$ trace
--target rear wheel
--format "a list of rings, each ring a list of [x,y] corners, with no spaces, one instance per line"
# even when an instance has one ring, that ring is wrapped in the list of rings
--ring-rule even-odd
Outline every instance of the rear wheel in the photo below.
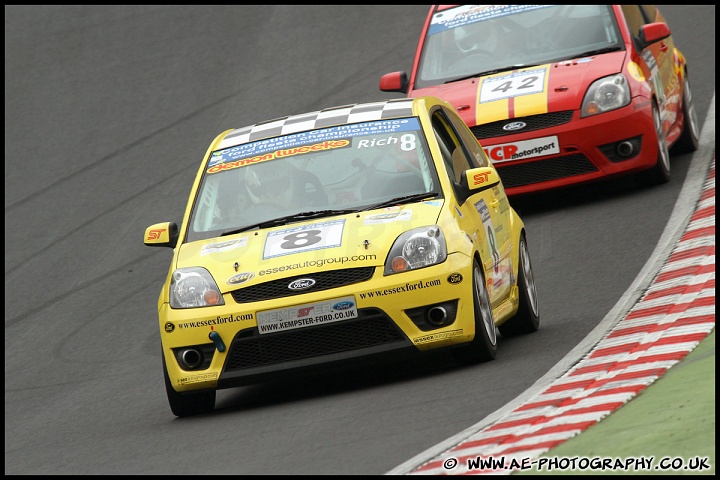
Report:
[[[506,337],[535,332],[539,327],[539,313],[537,292],[525,236],[523,232],[520,238],[519,253],[518,279],[519,297],[520,302],[518,310],[515,316],[499,326],[499,330],[502,335]]]
[[[685,76],[683,87],[683,105],[682,109],[684,126],[681,136],[671,150],[674,153],[688,153],[697,150],[699,143],[699,125],[695,108],[687,76]]]
[[[497,330],[494,321],[490,300],[486,288],[483,273],[479,262],[474,259],[472,284],[474,313],[475,335],[471,342],[452,351],[456,361],[463,365],[475,364],[495,359],[497,351]]]
[[[167,371],[165,359],[163,354],[163,371],[167,396],[173,414],[179,417],[190,416],[212,412],[215,406],[216,394],[216,390],[207,390],[198,392],[184,393],[182,394],[175,391],[170,381]]]
[[[665,135],[662,128],[662,124],[657,104],[653,102],[652,113],[655,127],[656,139],[658,146],[658,154],[655,166],[648,170],[640,172],[636,176],[640,184],[649,186],[663,184],[669,182],[670,178],[670,154],[666,142]]]

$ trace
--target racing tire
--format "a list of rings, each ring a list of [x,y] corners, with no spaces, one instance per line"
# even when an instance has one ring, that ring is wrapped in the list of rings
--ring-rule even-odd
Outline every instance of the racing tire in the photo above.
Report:
[[[174,390],[170,381],[167,371],[164,355],[163,356],[163,371],[166,390],[168,400],[172,413],[178,417],[185,417],[213,412],[216,399],[216,390],[205,390],[197,392],[187,393],[179,393]]]
[[[534,332],[538,330],[540,322],[537,291],[525,235],[523,232],[520,238],[519,247],[518,284],[519,296],[519,306],[515,316],[503,323],[498,328],[503,337],[510,337]]]
[[[651,168],[636,174],[636,178],[641,185],[646,186],[653,186],[668,183],[670,179],[670,153],[666,142],[666,138],[662,128],[662,124],[657,104],[653,101],[652,113],[655,129],[657,145],[658,145],[658,154],[656,164]]]
[[[486,287],[480,263],[475,258],[473,265],[472,287],[473,291],[473,309],[475,328],[475,334],[472,341],[452,351],[456,362],[462,365],[472,365],[492,360],[496,357],[497,349],[497,329],[495,325],[490,301]]]
[[[683,130],[681,135],[671,149],[671,153],[690,153],[696,151],[699,146],[699,125],[696,111],[692,97],[692,93],[689,84],[688,79],[686,74],[683,84],[683,103],[682,107],[683,123]]]

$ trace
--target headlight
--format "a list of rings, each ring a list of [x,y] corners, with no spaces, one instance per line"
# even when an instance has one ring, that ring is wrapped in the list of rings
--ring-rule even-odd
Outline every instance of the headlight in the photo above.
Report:
[[[224,301],[215,281],[207,270],[201,267],[190,267],[176,270],[172,275],[170,290],[170,306],[173,308],[190,308],[221,305],[224,305]]]
[[[385,265],[384,274],[388,275],[421,268],[440,263],[446,260],[447,254],[446,242],[442,231],[438,226],[434,225],[414,229],[406,232],[399,236],[391,248]]]
[[[629,87],[625,78],[622,74],[617,74],[597,80],[591,84],[583,100],[581,112],[581,117],[586,117],[617,109],[625,106],[630,103],[630,94]]]

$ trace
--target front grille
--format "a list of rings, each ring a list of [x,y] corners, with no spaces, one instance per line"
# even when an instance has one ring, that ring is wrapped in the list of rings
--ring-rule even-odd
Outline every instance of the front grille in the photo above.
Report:
[[[285,297],[335,288],[368,280],[372,277],[375,267],[362,267],[360,268],[344,269],[319,272],[311,274],[299,275],[270,281],[236,290],[230,293],[238,304]],[[305,290],[297,291],[290,290],[288,286],[292,281],[303,278],[313,278],[316,282],[312,287]]]
[[[230,372],[342,352],[375,346],[397,343],[410,343],[405,336],[383,311],[374,308],[358,310],[359,318],[313,327],[307,327],[283,332],[259,335],[256,329],[241,331],[232,342],[225,366],[225,372]]]
[[[478,140],[489,138],[505,136],[520,133],[525,133],[564,124],[570,122],[574,111],[563,111],[522,117],[513,118],[475,126],[470,129]],[[510,132],[503,130],[503,126],[509,123],[521,121],[526,123],[526,127],[520,130]]]
[[[579,175],[595,172],[598,170],[589,159],[582,154],[571,155],[514,165],[505,166],[495,165],[505,188],[522,186]]]

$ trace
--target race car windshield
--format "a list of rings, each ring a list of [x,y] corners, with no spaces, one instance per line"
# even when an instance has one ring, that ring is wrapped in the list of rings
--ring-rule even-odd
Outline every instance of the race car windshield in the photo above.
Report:
[[[610,5],[463,5],[435,13],[425,39],[416,78],[415,88],[424,88],[463,78],[469,78],[508,67],[538,65],[586,56],[588,52],[604,49],[623,49],[623,43]]]
[[[205,170],[191,216],[188,232],[188,242],[251,229],[305,220],[309,216],[316,217],[321,215],[363,210],[398,197],[437,192],[439,183],[418,118],[411,117],[343,125],[308,131],[241,144],[213,152]]]

